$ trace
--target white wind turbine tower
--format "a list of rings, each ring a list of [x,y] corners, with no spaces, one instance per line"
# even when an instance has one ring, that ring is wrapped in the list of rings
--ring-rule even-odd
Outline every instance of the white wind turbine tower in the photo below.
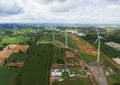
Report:
[[[55,31],[56,27],[57,26],[53,27],[53,42],[55,39]]]
[[[66,35],[65,39],[66,45],[65,46],[67,49],[68,45],[67,39],[68,41],[67,37],[68,39],[67,35],[67,31],[65,29],[65,35]]]
[[[88,33],[87,26],[85,26],[86,34]]]
[[[17,35],[18,31],[18,27],[14,25],[15,32]]]
[[[38,31],[39,29],[39,23],[38,25]]]
[[[96,27],[94,25],[93,29],[94,35],[96,32]]]
[[[98,36],[95,42],[95,43],[98,42],[98,54],[97,61],[99,64],[100,58],[100,44],[101,46],[100,41],[102,39],[106,40],[104,38],[99,35],[98,29],[96,30],[97,32],[97,36]]]

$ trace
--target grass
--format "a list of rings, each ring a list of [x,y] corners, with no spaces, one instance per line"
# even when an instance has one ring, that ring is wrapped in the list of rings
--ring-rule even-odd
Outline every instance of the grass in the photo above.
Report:
[[[113,64],[109,62],[108,60],[106,60],[104,56],[106,55],[107,57],[109,57],[109,58],[114,58],[114,57],[120,56],[120,52],[117,51],[118,51],[106,45],[106,44],[105,45],[103,41],[101,41],[101,52],[103,52],[101,53],[100,58],[104,62],[104,68],[108,68],[111,67],[117,73],[113,75],[110,75],[110,76],[106,76],[107,79],[110,85],[120,85],[120,76],[119,75],[120,75],[120,70],[115,67]],[[94,40],[94,37],[91,36],[88,40],[87,37],[83,38],[92,44],[92,45],[93,41],[96,41]],[[97,48],[97,44],[96,45],[94,45]],[[104,53],[103,55],[102,53]],[[106,54],[104,55],[104,54]],[[114,40],[113,40],[114,41]],[[115,40],[116,41],[116,40]]]
[[[7,59],[7,63],[11,62],[12,61],[23,61],[27,59],[27,54],[25,53],[14,53]]]
[[[34,50],[31,54],[28,59],[25,63],[23,67],[20,71],[16,79],[15,84],[16,85],[49,85],[49,73],[51,64],[50,61],[51,63],[52,51],[52,45],[50,44],[43,44],[41,45],[35,46]]]
[[[17,74],[19,70],[19,68],[11,68],[6,65],[8,64],[4,65],[3,67],[0,67],[0,85],[13,85],[14,83],[15,78],[16,79]],[[6,63],[8,63],[14,60],[17,61],[26,60],[27,56],[26,58],[27,54],[25,53],[21,54],[17,53],[14,53],[8,58]]]
[[[79,56],[79,59],[81,57],[88,63],[90,63],[97,60],[97,56],[89,54],[87,54],[83,51],[80,51],[80,55],[82,56],[80,56],[77,54],[75,55]],[[75,43],[76,48],[80,49],[79,48],[77,45],[79,44],[77,44],[78,42],[81,47],[82,45],[84,49],[85,46],[86,49],[90,49],[87,47],[91,47],[92,49],[92,45],[90,44],[88,43],[90,42],[87,42],[81,38],[80,37],[76,37],[80,40],[75,41],[71,39],[72,42]],[[94,48],[91,50],[96,50]]]
[[[17,44],[21,43],[25,43],[30,40],[30,37],[19,36],[15,37],[10,37],[6,36],[8,37],[3,38],[2,42],[4,43]]]
[[[110,85],[120,85],[120,75],[119,77],[120,73],[120,70],[115,67],[102,56],[101,57],[104,62],[105,67],[103,68],[106,68],[111,67],[116,73],[116,74],[108,76],[106,76],[107,79]]]
[[[50,42],[52,40],[50,36],[44,35],[43,37],[42,35],[38,41],[41,42]]]
[[[18,70],[17,68],[9,68],[8,66],[4,66],[0,68],[0,85],[13,85],[13,83],[16,77]]]
[[[81,53],[82,58],[88,63],[89,63],[93,62],[97,60],[97,56],[90,55],[84,54],[86,53]]]
[[[110,58],[114,58],[120,56],[120,52],[117,50],[105,44],[105,42],[115,42],[119,43],[120,41],[119,42],[120,37],[116,35],[117,36],[114,35],[109,36],[111,37],[106,38],[106,40],[101,40],[101,52],[102,52],[108,56]],[[93,45],[93,42],[94,43],[96,39],[95,36],[97,35],[90,35],[92,36],[87,36],[82,38],[89,42]],[[97,49],[97,44],[94,45]]]
[[[53,85],[92,85],[92,84],[89,78],[76,78],[74,79],[67,79],[63,81],[59,82],[54,82]]]
[[[64,49],[55,44],[54,43],[53,50],[53,63],[59,63],[62,62],[63,64],[64,60],[64,55],[65,57]],[[59,62],[59,61],[60,61],[61,62]]]
[[[112,58],[119,57],[120,55],[120,51],[117,50],[107,45],[103,42],[101,42],[101,51],[105,54],[110,58]],[[96,47],[97,47],[97,46],[96,45]]]
[[[57,35],[59,36],[55,36],[55,39],[59,41],[60,42],[65,44],[65,35]],[[74,49],[76,49],[75,45],[71,38],[68,36],[67,40],[68,38],[68,46]]]

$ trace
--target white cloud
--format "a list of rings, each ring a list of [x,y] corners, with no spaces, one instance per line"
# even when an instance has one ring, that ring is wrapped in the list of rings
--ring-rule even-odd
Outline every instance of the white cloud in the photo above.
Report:
[[[10,0],[4,1],[6,0],[1,0],[0,3],[0,22],[53,22],[60,23],[58,22],[67,23],[119,23],[120,21],[120,15],[119,17],[120,11],[120,7],[118,3],[116,2],[120,2],[118,0],[112,1],[114,0]],[[111,3],[112,2],[114,3]]]
[[[6,0],[0,0],[0,16],[13,15],[15,15],[23,12],[22,5],[21,1],[20,0],[16,0],[12,1],[14,0],[10,0],[4,1]]]

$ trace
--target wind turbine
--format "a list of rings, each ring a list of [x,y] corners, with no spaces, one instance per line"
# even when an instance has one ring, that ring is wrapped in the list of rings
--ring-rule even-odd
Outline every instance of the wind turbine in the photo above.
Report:
[[[14,25],[15,32],[17,35],[18,31],[18,27]]]
[[[98,36],[95,42],[96,44],[98,41],[98,54],[97,61],[99,64],[100,58],[100,47],[101,43],[100,45],[101,38],[102,39],[106,40],[104,38],[99,35],[98,29],[96,30],[97,32],[97,36]]]
[[[55,39],[55,32],[54,32],[56,28],[56,25],[53,29],[53,42]]]
[[[38,31],[39,29],[39,23],[38,25]]]
[[[65,35],[66,35],[65,39],[66,45],[65,44],[66,49],[68,46],[67,39],[68,41],[67,37],[68,39],[67,35],[67,31],[65,29]]]
[[[86,27],[85,25],[86,35],[88,32],[87,25]]]
[[[95,25],[93,28],[94,34],[95,34],[96,29]]]

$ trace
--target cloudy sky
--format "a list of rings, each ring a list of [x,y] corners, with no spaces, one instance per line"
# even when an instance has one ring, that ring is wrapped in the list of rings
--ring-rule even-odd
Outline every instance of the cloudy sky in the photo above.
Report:
[[[50,23],[87,23],[120,23],[120,0],[0,0],[0,23],[17,22],[29,22]]]

